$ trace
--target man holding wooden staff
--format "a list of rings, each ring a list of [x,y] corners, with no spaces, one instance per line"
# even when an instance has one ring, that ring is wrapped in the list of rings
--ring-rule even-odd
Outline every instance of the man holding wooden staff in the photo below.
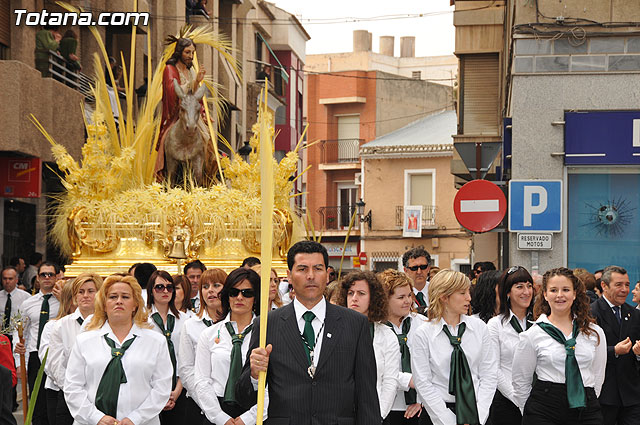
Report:
[[[288,277],[296,293],[296,299],[290,304],[269,313],[266,341],[266,348],[258,348],[259,334],[252,333],[249,358],[236,387],[238,400],[248,407],[256,403],[258,376],[261,371],[267,371],[266,381],[269,388],[268,425],[290,424],[303,425],[337,423],[348,423],[358,425],[373,425],[382,423],[376,389],[376,366],[368,322],[364,315],[326,302],[323,295],[327,282],[327,270],[328,256],[326,249],[319,243],[311,241],[301,241],[292,246],[288,253]]]

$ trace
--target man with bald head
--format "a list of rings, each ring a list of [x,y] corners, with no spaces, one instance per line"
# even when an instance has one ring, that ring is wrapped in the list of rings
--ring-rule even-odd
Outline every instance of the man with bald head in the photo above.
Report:
[[[30,298],[30,294],[25,291],[18,288],[17,287],[19,280],[18,271],[13,266],[7,266],[1,271],[2,289],[0,292],[0,315],[2,315],[2,324],[0,324],[0,328],[5,329],[9,327],[11,317],[16,314],[18,310],[26,299]],[[12,338],[9,332],[6,332],[10,340]]]

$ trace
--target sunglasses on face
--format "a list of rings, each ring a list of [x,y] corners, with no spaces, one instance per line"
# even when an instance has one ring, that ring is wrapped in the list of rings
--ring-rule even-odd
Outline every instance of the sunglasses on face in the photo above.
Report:
[[[245,298],[253,298],[255,297],[255,293],[253,289],[244,289],[230,288],[229,291],[229,296],[234,298],[239,296],[237,295],[241,294]]]
[[[155,285],[153,289],[157,292],[162,292],[166,289],[167,292],[171,293],[173,292],[175,288],[174,285],[170,284],[166,285],[162,284],[157,284],[159,285]]]
[[[415,266],[407,266],[407,270],[408,269],[412,271],[417,271],[418,269],[423,270],[425,270],[430,266],[426,265],[417,265]]]
[[[39,277],[46,278],[55,276],[55,273],[51,272],[41,272],[43,273],[39,273]]]

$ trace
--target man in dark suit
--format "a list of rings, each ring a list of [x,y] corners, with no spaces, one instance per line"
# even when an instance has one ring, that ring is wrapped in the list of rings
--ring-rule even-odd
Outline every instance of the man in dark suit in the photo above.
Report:
[[[606,338],[608,356],[604,382],[599,399],[601,406],[605,425],[625,425],[638,424],[640,412],[640,311],[625,303],[629,291],[630,282],[627,272],[624,268],[616,266],[605,267],[602,277],[603,296],[591,305],[591,311],[599,326],[603,328]]]
[[[381,424],[380,409],[376,389],[376,365],[368,322],[364,315],[326,302],[323,295],[327,282],[327,270],[328,256],[325,248],[317,242],[301,241],[292,246],[288,253],[288,277],[297,295],[292,303],[269,313],[266,350],[258,347],[259,332],[252,332],[249,358],[236,387],[238,400],[247,408],[256,403],[257,378],[260,371],[267,371],[267,382],[269,390],[268,425],[318,425],[322,424],[367,425]],[[258,318],[253,328],[259,329]]]

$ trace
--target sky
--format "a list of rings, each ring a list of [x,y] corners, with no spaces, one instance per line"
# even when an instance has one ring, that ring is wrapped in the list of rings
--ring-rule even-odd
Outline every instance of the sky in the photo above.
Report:
[[[311,37],[306,47],[306,54],[352,52],[354,30],[367,30],[373,34],[372,48],[374,52],[379,52],[379,37],[388,35],[395,36],[395,55],[399,56],[400,36],[416,36],[416,56],[432,56],[453,54],[455,37],[453,22],[453,8],[448,0],[397,0],[393,1],[373,0],[271,0],[279,7],[297,16]],[[420,17],[404,18],[408,15],[413,15],[424,14]],[[332,19],[328,23],[323,20]]]

